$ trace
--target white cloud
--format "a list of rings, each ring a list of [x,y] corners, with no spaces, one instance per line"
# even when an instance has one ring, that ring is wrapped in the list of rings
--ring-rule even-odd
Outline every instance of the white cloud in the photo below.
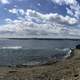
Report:
[[[74,12],[74,18],[75,16],[78,20],[80,17],[80,5],[78,4],[74,4],[76,5],[71,5],[70,7],[72,12],[73,10]]]
[[[29,9],[26,11],[22,10],[24,9],[18,9],[14,8],[10,10],[9,11],[9,12],[15,14],[19,16],[18,19],[22,19],[23,18],[19,15],[23,15],[25,18],[23,19],[30,21],[31,20],[32,22],[32,20],[37,22],[38,23],[51,23],[55,22],[65,25],[73,25],[78,23],[78,20],[77,19],[66,15],[67,16],[63,16],[57,13],[55,13],[43,14],[34,10]]]
[[[11,23],[13,21],[9,18],[7,18],[4,20],[8,23]]]
[[[15,8],[11,9],[10,8],[9,12],[15,14],[19,13],[17,12],[19,11]]]
[[[64,4],[69,5],[73,5],[77,3],[77,1],[75,0],[52,0],[52,2],[54,2],[60,5]]]
[[[77,18],[78,20],[80,16],[80,6],[77,0],[52,0],[52,2],[60,5],[67,5],[71,8],[69,10],[67,7],[67,9],[68,14],[72,14],[70,15],[75,14],[73,16]],[[74,13],[73,14],[73,12],[74,12]]]
[[[69,37],[69,38],[73,36],[73,37],[77,37],[80,36],[80,32],[79,29],[71,28],[70,26],[74,25],[78,25],[80,24],[78,19],[80,14],[80,7],[77,1],[75,0],[51,0],[55,3],[61,5],[67,5],[70,7],[68,8],[69,7],[66,8],[67,12],[67,14],[71,15],[70,16],[66,15],[67,16],[63,16],[57,13],[51,13],[45,14],[38,12],[34,10],[29,9],[25,11],[26,10],[20,9],[19,9],[16,7],[12,9],[8,10],[11,13],[17,15],[17,19],[16,20],[12,20],[8,18],[6,19],[5,20],[7,24],[2,27],[0,27],[0,36],[4,35],[5,36],[13,37],[17,36],[24,37],[34,36],[39,37],[59,37],[57,38],[62,37]],[[10,2],[7,0],[0,0],[0,3],[3,3],[6,4]],[[39,6],[40,6],[40,4],[36,4]],[[24,15],[24,19],[23,17]],[[1,2],[2,1],[4,2]]]
[[[12,8],[14,9],[10,9],[9,12],[15,14],[20,15],[24,15],[24,10],[22,9]]]
[[[79,29],[71,28],[70,29],[69,25],[73,25],[78,24],[78,20],[72,17],[68,16],[64,16],[60,15],[57,13],[43,14],[34,10],[32,10],[28,9],[28,10],[23,12],[25,17],[26,18],[20,17],[19,16],[17,20],[12,20],[8,18],[4,20],[9,24],[7,24],[2,27],[0,27],[0,32],[4,33],[5,30],[5,34],[4,35],[8,36],[12,35],[11,37],[15,36],[19,37],[17,36],[22,37],[30,37],[28,36],[34,37],[32,36],[39,37],[71,37],[71,36],[75,37],[77,36],[75,35],[80,36]],[[13,13],[17,14],[16,10],[15,12],[14,10]]]
[[[39,21],[48,22],[52,23],[55,22],[66,25],[66,24],[69,25],[73,25],[78,23],[78,20],[72,17],[66,16],[65,17],[61,15],[60,15],[57,13],[44,14],[37,12],[33,10],[27,10],[26,15],[32,19],[39,20]]]
[[[64,27],[64,25],[59,24],[55,22],[54,21],[51,25],[51,23],[47,23],[43,24],[44,23],[39,24],[31,21],[23,21],[25,22],[21,21],[15,20],[17,21],[13,21],[13,23],[8,23],[10,24],[5,25],[2,27],[0,27],[0,32],[4,32],[3,33],[5,32],[5,36],[6,35],[10,36],[10,34],[12,38],[13,36],[17,37],[15,36],[24,37],[30,37],[28,36],[34,37],[32,36],[39,37],[51,37],[53,38],[58,37],[56,38],[60,37],[64,37],[62,38],[67,37],[69,38],[73,36],[74,38],[78,36],[80,36],[80,32],[79,29],[70,28],[68,27]]]
[[[41,6],[41,4],[39,3],[36,5]]]
[[[0,0],[0,3],[5,4],[9,4],[10,3],[9,0]]]
[[[18,23],[16,23],[14,22],[14,23],[10,23],[2,27],[0,27],[0,32],[3,32],[4,33],[4,31],[7,32],[7,34],[12,35],[13,33],[11,34],[11,32],[14,32],[14,35],[19,36],[19,33],[20,35],[23,35],[21,36],[22,38],[23,36],[27,37],[27,34],[29,36],[31,35],[33,36],[33,35],[37,37],[39,37],[41,35],[41,36],[44,36],[45,35],[45,37],[50,35],[59,34],[62,27],[60,24],[53,23],[53,25],[46,23],[46,24],[38,24],[33,22],[25,21],[24,23],[23,22],[18,22]],[[15,23],[15,24],[14,23]],[[57,26],[57,27],[56,27]],[[61,26],[61,27],[60,27]]]
[[[68,14],[72,16],[74,15],[74,14],[71,9],[67,8],[66,7],[67,13]]]
[[[23,9],[19,9],[18,12],[22,15],[26,14],[25,13]]]

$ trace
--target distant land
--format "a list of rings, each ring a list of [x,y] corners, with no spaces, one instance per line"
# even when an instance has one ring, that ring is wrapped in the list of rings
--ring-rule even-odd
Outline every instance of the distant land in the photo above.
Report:
[[[74,41],[80,40],[80,39],[75,38],[77,39],[73,38],[2,38],[4,39],[8,39],[21,40],[76,40]]]

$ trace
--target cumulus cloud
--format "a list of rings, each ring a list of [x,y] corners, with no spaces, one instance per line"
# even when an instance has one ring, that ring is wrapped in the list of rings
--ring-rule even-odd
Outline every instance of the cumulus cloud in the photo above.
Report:
[[[55,22],[66,25],[73,25],[78,23],[78,20],[72,17],[67,16],[63,16],[57,13],[44,14],[37,12],[34,10],[27,10],[26,15],[32,19],[39,20],[39,21],[48,22],[52,23]]]
[[[13,21],[9,18],[7,18],[4,20],[8,23],[12,22]]]
[[[55,13],[43,14],[34,10],[29,9],[26,11],[22,10],[24,9],[18,9],[14,8],[10,10],[9,11],[9,12],[15,14],[20,15],[20,14],[25,16],[25,19],[29,20],[33,20],[39,23],[42,22],[43,23],[48,22],[53,23],[51,22],[55,22],[66,25],[66,24],[69,25],[73,25],[78,23],[78,20],[75,18],[68,16],[63,16],[57,13]],[[19,18],[21,18],[20,16]],[[69,11],[68,10],[68,12],[69,12]]]
[[[8,10],[9,12],[9,13],[17,15],[17,18],[15,20],[9,19],[11,18],[6,18],[5,20],[6,24],[1,27],[0,28],[0,36],[2,35],[10,37],[30,37],[28,36],[34,37],[32,36],[37,37],[52,37],[50,38],[58,37],[56,38],[63,37],[65,38],[69,37],[67,38],[74,37],[78,37],[80,36],[80,32],[79,29],[75,29],[75,28],[71,26],[78,25],[80,24],[79,22],[80,8],[79,3],[75,0],[51,0],[52,2],[61,6],[64,5],[68,5],[68,7],[66,7],[66,10],[68,15],[64,16],[58,13],[48,13],[44,14],[31,9],[23,10],[25,9],[18,8],[15,6],[16,7]],[[10,0],[0,0],[0,3],[6,4],[10,3]],[[38,5],[39,6],[41,6],[40,2]],[[19,0],[17,1],[21,1],[23,0]]]
[[[9,4],[10,3],[9,0],[0,0],[0,3],[3,4]]]
[[[72,16],[74,15],[73,11],[71,9],[67,8],[66,7],[67,13],[68,14]]]
[[[78,2],[75,0],[52,0],[52,2],[54,2],[60,5],[64,4],[69,5],[73,5]]]
[[[12,35],[14,35],[18,36],[23,35],[21,37],[25,36],[26,38],[28,34],[28,36],[29,36],[33,35],[32,36],[40,37],[38,36],[46,36],[44,37],[48,36],[48,37],[52,35],[57,34],[59,35],[60,32],[62,28],[63,27],[59,24],[55,23],[54,22],[52,26],[52,24],[45,23],[47,24],[39,24],[29,21],[24,21],[24,24],[23,22],[19,22],[14,24],[15,23],[10,23],[2,27],[0,27],[0,32],[4,32],[2,33],[6,32],[4,33],[9,35],[7,36]],[[57,27],[56,28],[56,26],[57,26]],[[60,28],[60,26],[61,26],[61,27]],[[11,34],[11,33],[12,33],[13,34]]]
[[[13,8],[14,9],[10,9],[9,12],[15,14],[20,15],[18,14],[23,15],[24,15],[24,10],[23,9],[19,9]]]
[[[6,35],[11,36],[9,35],[13,35],[11,37],[15,36],[26,37],[30,37],[28,36],[34,37],[32,36],[39,37],[49,37],[53,38],[58,37],[56,38],[63,37],[63,38],[66,37],[71,38],[69,37],[74,36],[75,37],[80,36],[80,33],[79,29],[70,28],[68,27],[63,27],[65,26],[55,22],[51,23],[53,24],[49,23],[43,23],[45,24],[41,23],[40,24],[30,21],[25,21],[27,20],[23,21],[25,22],[21,21],[16,20],[16,21],[11,22],[13,23],[7,23],[9,24],[2,26],[4,27],[0,27],[0,32],[5,34]]]
[[[15,1],[15,0],[0,0],[0,3],[3,4],[10,4],[10,2]],[[18,1],[24,1],[22,0],[16,0]]]
[[[80,36],[79,31],[78,29],[70,28],[69,26],[73,25],[78,24],[78,20],[75,18],[68,16],[63,16],[57,13],[55,13],[43,14],[34,10],[27,9],[29,10],[25,11],[23,9],[23,12],[22,10],[20,14],[24,13],[24,18],[19,16],[18,19],[14,20],[10,20],[12,19],[6,18],[5,20],[7,24],[2,27],[0,27],[0,32],[3,33],[5,34],[3,35],[8,35],[8,36],[12,35],[12,37],[14,36],[27,37],[31,36],[31,37],[35,36],[36,37],[53,37],[51,38],[58,37],[66,37],[64,36],[69,37],[74,36],[75,38],[75,35]],[[15,14],[19,14],[19,13],[12,9],[14,11],[9,11]],[[17,9],[20,10],[22,9]]]
[[[10,13],[17,14],[18,12],[19,11],[15,8],[12,8],[14,9],[9,10]]]
[[[77,0],[52,0],[52,2],[57,4],[60,5],[67,5],[71,8],[67,8],[67,13],[71,15],[74,14],[73,16],[77,18],[78,20],[80,16],[80,6]]]

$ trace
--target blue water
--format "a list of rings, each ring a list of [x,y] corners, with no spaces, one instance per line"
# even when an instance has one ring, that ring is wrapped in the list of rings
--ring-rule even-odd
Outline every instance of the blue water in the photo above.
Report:
[[[12,47],[19,46],[20,48],[20,46],[27,49],[47,49],[60,48],[71,48],[76,47],[74,46],[80,43],[79,39],[78,41],[74,40],[14,40],[4,39],[0,39],[0,47]]]
[[[67,56],[67,54],[70,49],[71,48],[75,48],[76,45],[80,43],[79,39],[78,41],[70,40],[14,40],[4,39],[0,39],[0,65],[10,65],[25,64],[33,64],[42,63],[52,59],[53,61],[55,57],[57,59],[62,59],[66,54]]]

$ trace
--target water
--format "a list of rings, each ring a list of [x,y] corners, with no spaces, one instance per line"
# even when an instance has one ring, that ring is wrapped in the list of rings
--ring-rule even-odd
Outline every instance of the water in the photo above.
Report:
[[[14,40],[4,39],[0,39],[0,65],[12,65],[25,64],[30,65],[43,63],[51,59],[56,59],[54,58],[61,59],[66,55],[67,55],[67,54],[69,50],[69,48],[75,48],[76,45],[80,43],[79,39],[78,41],[74,40]]]

